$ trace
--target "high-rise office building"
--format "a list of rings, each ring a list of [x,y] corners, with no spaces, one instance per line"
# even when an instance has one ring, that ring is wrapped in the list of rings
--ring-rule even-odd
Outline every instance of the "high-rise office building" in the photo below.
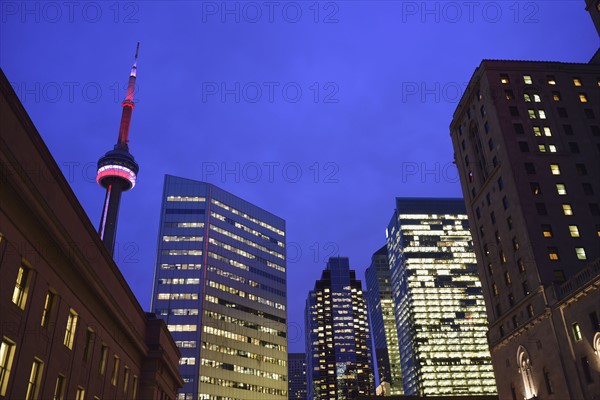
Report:
[[[397,198],[395,212],[386,231],[388,253],[390,266],[402,369],[403,388],[406,395],[434,396],[439,395],[459,395],[463,396],[496,394],[496,388],[486,336],[487,323],[481,285],[478,275],[463,199]]]
[[[387,246],[382,246],[372,257],[371,265],[366,269],[365,278],[367,289],[366,295],[371,331],[373,337],[374,347],[373,354],[377,362],[377,373],[382,391],[389,390],[385,395],[403,395],[402,376],[397,328],[394,311],[394,300],[392,294],[390,269],[387,252]],[[381,386],[381,382],[387,382],[390,386]]]
[[[152,308],[157,315],[165,320],[182,354],[180,370],[185,384],[179,395],[180,400],[253,399],[287,399],[287,357],[285,221],[274,215],[211,184],[167,175],[165,179],[161,211]]]
[[[4,74],[0,68],[0,370],[0,399],[175,399],[177,390],[183,383],[178,371],[179,352],[164,322],[143,310],[69,185]]]
[[[600,392],[600,327],[598,322],[600,314],[600,187],[598,180],[600,172],[600,64],[484,60],[476,70],[454,114],[450,129],[458,169],[474,241],[490,326],[489,341],[500,397],[526,399],[537,397],[591,399]]]
[[[371,341],[369,331],[366,306],[361,283],[356,277],[355,271],[350,269],[348,257],[335,257],[329,259],[326,268],[307,297],[305,313],[308,399],[321,400],[340,400],[353,399],[360,395],[374,394],[374,380],[371,362]]]
[[[306,353],[288,353],[288,400],[307,400],[306,364]]]

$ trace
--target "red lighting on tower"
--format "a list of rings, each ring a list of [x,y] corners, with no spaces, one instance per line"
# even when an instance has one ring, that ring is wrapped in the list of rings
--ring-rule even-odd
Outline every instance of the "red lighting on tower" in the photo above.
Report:
[[[106,191],[99,231],[100,236],[110,253],[114,255],[114,249],[116,238],[116,231],[121,194],[133,188],[136,182],[139,167],[134,158],[130,153],[128,148],[129,134],[132,112],[135,106],[133,99],[135,88],[139,42],[137,43],[135,59],[129,78],[126,96],[122,104],[123,109],[117,144],[98,161],[97,181]]]

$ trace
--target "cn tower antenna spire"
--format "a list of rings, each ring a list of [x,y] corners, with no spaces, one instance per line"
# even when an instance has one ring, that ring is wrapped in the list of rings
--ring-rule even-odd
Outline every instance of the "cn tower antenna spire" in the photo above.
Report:
[[[135,86],[137,74],[137,62],[139,50],[139,41],[136,48],[134,61],[129,78],[125,99],[122,103],[122,114],[117,142],[112,150],[99,159],[98,163],[97,182],[106,189],[106,193],[99,230],[99,234],[109,252],[113,255],[116,238],[116,230],[121,194],[135,186],[139,167],[134,158],[129,151],[129,134],[132,112],[135,106],[134,99]]]

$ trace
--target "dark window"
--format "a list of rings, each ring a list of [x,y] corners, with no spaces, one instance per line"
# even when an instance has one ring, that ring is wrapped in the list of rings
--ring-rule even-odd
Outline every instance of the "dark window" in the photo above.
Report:
[[[544,366],[543,371],[544,379],[546,387],[547,393],[549,394],[553,394],[554,392],[552,381],[551,381],[548,370]]]
[[[471,111],[469,108],[467,111],[467,115],[470,120],[471,117]]]
[[[589,205],[590,211],[592,215],[596,216],[600,215],[600,207],[599,205],[594,203],[590,203]]]
[[[486,121],[484,124],[484,129],[486,133],[489,133],[489,123]]]
[[[509,230],[512,230],[513,225],[512,221],[512,217],[510,215],[507,219],[507,225]]]
[[[504,196],[502,200],[502,202],[504,210],[506,210],[508,207],[508,200],[506,196]]]
[[[483,118],[486,114],[486,112],[484,107],[483,104],[480,108],[480,113]],[[486,128],[486,132],[487,134],[487,130]]]
[[[585,195],[593,195],[594,193],[592,187],[593,186],[589,183],[584,183],[582,184],[583,190]]]
[[[521,152],[529,152],[529,148],[528,143],[523,141],[520,141],[518,142],[519,146]]]
[[[513,249],[516,251],[519,249],[519,243],[517,238],[515,237],[513,237],[512,240]]]
[[[503,188],[504,186],[502,177],[498,178],[497,182],[499,190],[503,190]]]
[[[596,311],[594,311],[589,314],[589,316],[590,320],[592,329],[592,331],[600,331],[600,323]]]
[[[563,125],[563,129],[565,133],[565,135],[573,135],[574,133],[573,129],[571,125]]]
[[[459,136],[462,135],[462,126],[459,126],[458,128]]]
[[[519,112],[517,107],[513,106],[509,107],[510,116],[519,116]]]
[[[528,283],[526,280],[522,282],[522,286],[523,292],[525,296],[529,294],[530,292]]]
[[[514,99],[514,94],[512,90],[505,90],[505,98],[506,100],[510,100]]]
[[[486,201],[488,206],[490,206],[491,202],[490,193],[487,193],[486,196]]]
[[[495,237],[496,243],[500,243],[501,239],[500,234],[499,236],[499,231],[495,231]]]
[[[531,191],[533,195],[541,195],[541,188],[538,182],[531,182],[530,185]]]
[[[518,327],[518,323],[516,315],[513,315],[512,317],[512,321],[514,328],[517,328]]]
[[[464,159],[465,161],[465,165],[468,166],[470,165],[468,164],[470,164],[468,155],[466,155]]]
[[[513,126],[514,130],[516,134],[524,134],[524,128],[522,124],[518,123],[514,123]]]
[[[532,163],[525,163],[525,169],[527,174],[531,175],[536,173],[534,164]]]
[[[489,150],[492,151],[494,147],[493,140],[491,139],[489,139],[488,144]]]
[[[513,294],[511,293],[510,292],[508,297],[509,299],[509,304],[512,308],[513,307],[515,303],[515,299]]]
[[[496,306],[496,312],[498,316],[501,316],[502,315],[502,311],[500,303],[497,303]],[[503,332],[501,328],[501,334],[503,337]]]
[[[588,384],[593,382],[593,377],[592,379],[591,371],[588,358],[586,357],[582,357],[581,359],[581,363],[584,374],[585,379]]]
[[[520,272],[523,273],[525,272],[525,265],[524,261],[520,258],[517,260],[517,264]]]
[[[480,219],[481,216],[480,209],[478,206],[476,209],[476,213],[477,219]]]
[[[464,151],[466,149],[465,140],[462,140],[461,142],[461,146]]]
[[[491,212],[490,215],[491,222],[494,224],[496,223],[495,213],[493,212]]]
[[[582,176],[586,176],[587,174],[587,170],[585,164],[575,164],[578,175]]]
[[[580,153],[580,151],[577,143],[572,142],[568,142],[569,146],[571,152],[576,154],[579,153]]]
[[[471,190],[471,194],[473,198],[475,197],[476,193],[475,188],[472,188]]]
[[[483,237],[485,236],[484,230],[482,225],[481,227],[480,225],[479,231],[480,229],[480,236]]]
[[[566,109],[562,107],[558,107],[557,110],[557,114],[558,112],[559,117],[564,118],[568,118],[568,115]]]
[[[553,270],[554,282],[557,283],[561,283],[565,282],[566,278],[563,270]]]
[[[536,203],[536,208],[538,216],[539,215],[547,215],[547,211],[546,207],[544,203]]]
[[[598,126],[590,126],[591,131],[593,136],[600,136],[600,127]]]
[[[494,156],[492,162],[493,162],[493,166],[496,167],[498,166],[498,161],[496,156]]]
[[[587,118],[590,119],[595,119],[595,115],[592,109],[584,109],[584,112]]]

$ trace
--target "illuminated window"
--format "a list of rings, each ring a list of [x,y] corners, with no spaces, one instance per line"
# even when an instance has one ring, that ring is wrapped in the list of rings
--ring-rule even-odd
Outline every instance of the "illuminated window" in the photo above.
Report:
[[[548,76],[547,77],[547,83],[550,85],[556,85],[556,80],[554,76],[550,75]]]
[[[573,215],[573,212],[571,204],[565,203],[566,204],[562,204],[563,211],[564,215],[569,216]]]
[[[501,74],[500,77],[501,83],[504,84],[508,84],[510,83],[509,78],[507,74]]]
[[[548,146],[549,152],[553,153],[557,152],[557,148],[556,145],[552,144],[549,144]]]
[[[529,75],[524,75],[523,78],[525,84],[530,84],[534,83],[532,81],[532,77]]]
[[[560,168],[558,164],[551,164],[550,167],[552,175],[560,175]]]
[[[22,265],[19,268],[15,285],[12,298],[12,302],[24,311],[27,297],[28,286],[29,284],[30,269]]]
[[[540,95],[536,94],[533,94],[533,101],[536,102],[541,102],[541,98]]]
[[[573,338],[575,342],[580,342],[578,341],[582,340],[582,336],[579,324],[578,323],[574,323],[573,322],[572,327]]]
[[[2,342],[0,346],[0,396],[6,396],[7,387],[9,382],[12,365],[13,360],[16,347],[14,343],[6,338],[3,338]]]
[[[539,144],[538,146],[538,150],[541,152],[545,152],[547,151],[546,146],[545,144]]]
[[[510,275],[508,271],[507,270],[504,274],[504,278],[505,282],[506,285],[510,285],[511,284],[511,280]]]
[[[573,77],[573,82],[574,86],[578,87],[582,86],[582,84],[580,78],[575,77],[574,79]]]
[[[517,353],[517,364],[519,367],[519,371],[522,376],[523,384],[525,391],[525,398],[529,399],[537,397],[537,393],[535,389],[530,358],[528,352],[523,346],[519,346]]]
[[[556,186],[556,188],[558,195],[567,195],[567,192],[565,184],[561,183],[557,183]]]
[[[531,98],[529,94],[525,93],[524,92],[523,98],[524,96],[524,101],[527,102],[531,102]]]
[[[28,383],[26,396],[26,400],[36,400],[38,397],[40,389],[42,376],[43,372],[43,362],[36,358],[33,362],[31,371]]]
[[[539,118],[542,119],[546,119],[546,115],[544,110],[538,110]]]
[[[578,259],[581,260],[585,260],[587,259],[586,255],[585,250],[584,248],[578,247],[579,248],[575,248],[576,254]]]
[[[111,379],[111,384],[114,386],[116,386],[118,377],[119,359],[119,358],[116,354],[114,357],[113,363],[113,367]]]
[[[505,90],[505,96],[506,100],[510,100],[514,99],[514,94],[512,90]]]
[[[569,225],[569,232],[571,237],[580,237],[580,234],[577,226],[575,225]]]
[[[99,374],[104,375],[106,368],[108,352],[108,347],[104,343],[101,348],[101,356],[99,368]]]
[[[66,386],[66,381],[64,376],[60,375],[58,375],[56,382],[53,398],[53,400],[64,400],[64,394]]]
[[[132,385],[132,399],[134,399],[135,400],[137,396],[137,383],[138,379],[136,375],[133,376]]]
[[[589,102],[588,101],[587,97],[585,93],[581,93],[580,92],[579,97],[580,102],[585,103]]]
[[[76,391],[75,398],[75,400],[85,400],[85,392],[84,388],[80,387],[78,387]]]
[[[50,318],[55,295],[50,291],[48,291],[46,295],[44,307],[42,315],[41,324],[42,327],[47,328]]]
[[[126,394],[128,389],[129,382],[130,370],[128,366],[125,366],[124,369],[124,374],[123,389],[123,393]]]
[[[548,251],[549,259],[553,261],[558,261],[559,259],[559,255],[557,247],[548,247]]]
[[[546,127],[542,128],[544,129],[544,136],[549,137],[553,136],[552,135],[552,133],[550,127]]]
[[[561,96],[559,92],[557,91],[553,91],[552,94],[553,100],[558,102],[559,101],[561,100]]]
[[[64,345],[71,349],[72,349],[74,341],[76,330],[78,318],[78,314],[72,309],[70,309],[65,333],[64,341]]]
[[[513,247],[513,248],[516,252],[519,248],[519,243],[516,237],[513,237],[512,241]]]
[[[533,128],[534,136],[538,137],[542,136],[541,132],[541,128],[538,126],[533,126]]]
[[[528,109],[528,114],[530,119],[536,119],[537,117],[536,118],[535,110],[531,109]]]
[[[520,272],[523,273],[526,271],[525,265],[524,261],[520,258],[517,260],[517,264]]]

